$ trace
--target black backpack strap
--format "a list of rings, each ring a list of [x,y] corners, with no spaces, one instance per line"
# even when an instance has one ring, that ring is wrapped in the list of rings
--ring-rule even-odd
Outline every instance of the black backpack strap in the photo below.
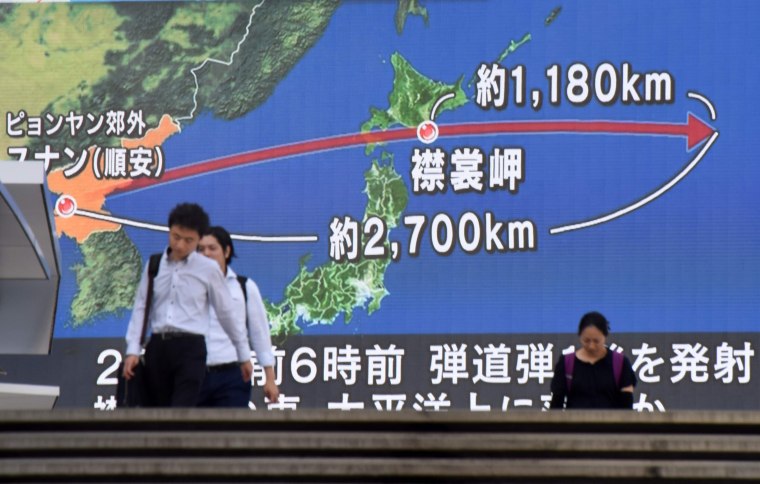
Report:
[[[144,344],[146,336],[150,310],[152,304],[153,292],[153,283],[155,278],[158,273],[161,259],[163,255],[162,253],[157,253],[150,256],[148,268],[148,284],[143,322],[140,341],[141,346]]]
[[[246,317],[246,327],[248,330],[249,326],[247,308],[247,302],[248,300],[246,284],[248,279],[247,277],[238,274],[237,278],[242,290],[246,307],[245,311]]]
[[[149,276],[151,279],[155,278],[158,273],[161,259],[164,253],[155,253],[150,256],[148,272]]]

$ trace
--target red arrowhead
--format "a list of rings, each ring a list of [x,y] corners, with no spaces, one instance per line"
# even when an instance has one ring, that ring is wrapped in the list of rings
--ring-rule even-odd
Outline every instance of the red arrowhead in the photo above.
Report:
[[[703,141],[714,133],[715,129],[691,113],[688,113],[687,128],[687,148],[690,152],[696,145],[700,145]]]

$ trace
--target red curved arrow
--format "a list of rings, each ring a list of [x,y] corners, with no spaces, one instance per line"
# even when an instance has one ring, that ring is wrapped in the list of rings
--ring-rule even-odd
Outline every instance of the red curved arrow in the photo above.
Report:
[[[593,133],[630,134],[660,136],[683,136],[687,138],[687,149],[691,150],[710,136],[716,130],[694,115],[689,113],[685,124],[671,123],[637,122],[619,121],[581,121],[577,120],[557,121],[513,121],[447,125],[439,126],[439,137],[478,135],[506,133]],[[168,170],[164,174],[160,179],[150,178],[138,178],[117,188],[111,193],[122,193],[195,176],[262,161],[373,143],[386,142],[413,139],[417,137],[415,128],[401,128],[384,131],[351,134],[305,141],[268,148],[205,161]]]
[[[517,121],[441,126],[439,130],[440,136],[459,136],[501,133],[584,133],[637,134],[660,136],[687,136],[687,147],[689,151],[709,137],[715,130],[692,113],[688,113],[687,124],[643,122],[613,121],[580,121],[576,120],[560,121]]]

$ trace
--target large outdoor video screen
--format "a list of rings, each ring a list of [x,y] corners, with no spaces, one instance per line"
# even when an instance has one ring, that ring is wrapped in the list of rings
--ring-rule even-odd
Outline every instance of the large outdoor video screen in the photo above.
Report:
[[[756,2],[358,1],[262,1],[255,2],[75,3],[0,4],[0,157],[19,162],[44,161],[63,263],[52,355],[34,358],[37,374],[18,359],[2,358],[21,377],[62,386],[59,405],[111,408],[116,370],[139,276],[149,255],[167,246],[167,214],[178,202],[198,202],[235,236],[234,270],[255,280],[264,298],[278,357],[278,377],[284,398],[276,408],[486,409],[545,408],[554,363],[576,339],[577,322],[586,311],[602,311],[612,324],[609,342],[624,349],[639,377],[636,399],[639,411],[679,408],[757,408],[750,376],[756,364],[760,277],[758,269],[760,180],[754,133],[759,125],[756,86],[759,70]]]

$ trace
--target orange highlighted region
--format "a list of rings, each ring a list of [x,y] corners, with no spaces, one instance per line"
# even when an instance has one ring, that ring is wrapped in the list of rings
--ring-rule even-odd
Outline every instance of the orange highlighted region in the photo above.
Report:
[[[114,191],[131,183],[131,179],[97,179],[89,166],[73,178],[65,178],[63,169],[49,173],[47,177],[48,186],[51,192],[63,195],[68,195],[74,198],[78,209],[105,214],[109,214],[103,208],[107,196]],[[116,223],[94,219],[76,214],[68,218],[56,215],[55,220],[58,237],[64,234],[75,239],[79,243],[83,243],[92,233],[104,231],[116,231],[122,226]],[[143,138],[137,139],[122,139],[121,143],[122,147],[130,149],[139,147],[152,148],[160,145],[172,135],[179,132],[179,128],[168,115],[163,115],[157,128],[148,130]],[[89,150],[89,159],[91,164],[94,151],[92,146]]]

